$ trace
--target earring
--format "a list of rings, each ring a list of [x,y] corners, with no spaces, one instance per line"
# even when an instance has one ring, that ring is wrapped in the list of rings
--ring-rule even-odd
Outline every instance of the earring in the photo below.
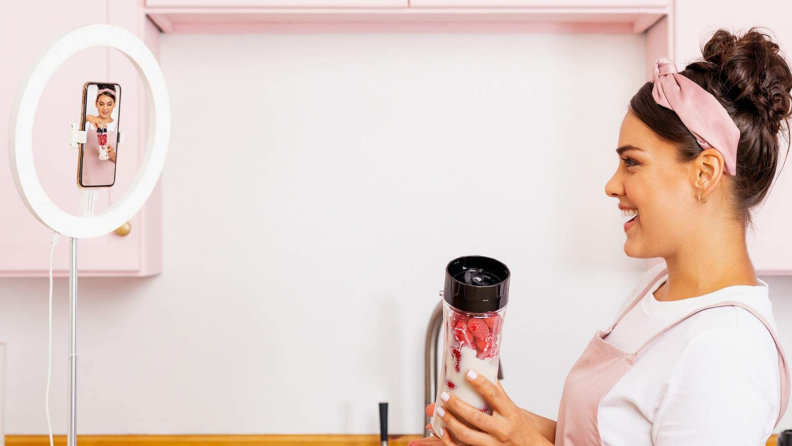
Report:
[[[707,201],[707,197],[704,198],[704,201],[701,200],[701,193],[699,193],[698,198],[698,199],[701,204],[705,204]]]

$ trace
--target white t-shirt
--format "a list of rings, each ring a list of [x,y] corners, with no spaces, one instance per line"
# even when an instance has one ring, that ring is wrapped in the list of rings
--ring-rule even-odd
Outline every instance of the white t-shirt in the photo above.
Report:
[[[780,376],[777,348],[770,333],[759,319],[743,308],[731,306],[703,310],[681,322],[657,338],[640,352],[634,365],[605,395],[599,405],[598,424],[603,444],[607,446],[732,445],[736,446],[763,445],[774,430],[780,407]],[[634,353],[653,335],[695,309],[715,303],[733,300],[745,303],[764,317],[775,331],[775,326],[767,283],[758,278],[758,286],[730,286],[702,296],[675,301],[660,302],[652,294],[667,280],[667,272],[624,317],[605,340],[620,349]],[[632,294],[639,292],[667,265],[663,262],[644,273]],[[614,320],[628,307],[634,296],[629,296],[621,306]]]

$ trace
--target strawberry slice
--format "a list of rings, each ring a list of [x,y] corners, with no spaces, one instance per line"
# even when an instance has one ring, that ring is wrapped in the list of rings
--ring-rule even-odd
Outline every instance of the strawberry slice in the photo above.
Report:
[[[454,349],[451,350],[452,355],[454,359],[454,364],[456,372],[460,372],[460,368],[461,354],[460,350],[454,348]]]
[[[451,325],[454,326],[460,321],[464,321],[466,325],[469,319],[469,318],[459,313],[453,312],[454,311],[450,312],[450,317]]]
[[[490,333],[490,331],[486,323],[483,319],[469,319],[467,326],[468,330],[471,332],[476,339],[482,339],[486,338],[486,335]]]
[[[473,334],[469,331],[467,326],[467,322],[463,320],[459,320],[456,324],[454,331],[454,336],[457,341],[461,344],[466,344],[472,347],[474,344],[474,338]]]
[[[478,351],[477,358],[482,359],[490,358],[494,357],[497,353],[497,347],[495,344],[495,338],[492,333],[488,333],[483,339],[476,338],[477,353]]]
[[[495,333],[499,333],[502,323],[502,318],[497,314],[489,317],[485,319],[485,323],[489,328],[491,332]]]

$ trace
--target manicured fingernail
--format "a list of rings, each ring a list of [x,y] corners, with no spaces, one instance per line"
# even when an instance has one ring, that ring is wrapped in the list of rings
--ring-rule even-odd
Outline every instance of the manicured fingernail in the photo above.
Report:
[[[477,373],[472,370],[471,370],[467,373],[467,377],[471,380],[475,380],[477,377]]]
[[[444,433],[444,429],[443,428],[439,428],[439,437],[443,438],[442,437]]]
[[[436,411],[439,417],[443,417],[445,414],[445,412],[443,408],[441,407],[437,407]]]
[[[440,397],[442,401],[446,402],[450,399],[450,395],[446,392],[442,392]]]

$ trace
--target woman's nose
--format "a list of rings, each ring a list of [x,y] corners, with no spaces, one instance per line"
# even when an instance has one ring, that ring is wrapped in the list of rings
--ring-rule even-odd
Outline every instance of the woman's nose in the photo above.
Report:
[[[618,170],[605,185],[605,192],[609,197],[614,196],[623,195],[623,184],[620,178],[619,172]]]

